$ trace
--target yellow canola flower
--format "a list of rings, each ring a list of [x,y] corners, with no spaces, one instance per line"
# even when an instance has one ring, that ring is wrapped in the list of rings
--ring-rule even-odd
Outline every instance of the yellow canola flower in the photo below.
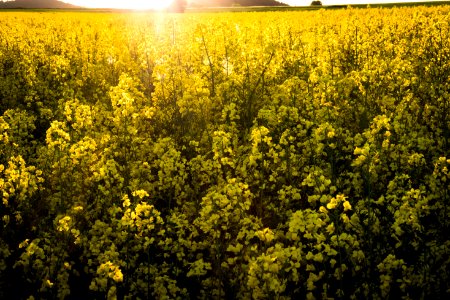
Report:
[[[344,201],[343,206],[344,207],[344,211],[347,211],[352,209],[351,204],[350,205],[349,201],[345,200],[347,201]]]
[[[344,223],[349,223],[350,221],[350,220],[347,215],[343,213],[342,215],[341,213],[341,217]]]
[[[327,214],[325,213],[328,213],[327,209],[323,206],[322,205],[319,209],[319,212]]]
[[[57,226],[58,231],[69,231],[71,223],[71,218],[70,216],[66,216],[62,218],[58,221],[58,228]]]
[[[77,212],[79,212],[83,211],[84,207],[83,209],[83,206],[79,206],[81,205],[74,207],[73,210]]]
[[[53,283],[52,283],[48,278],[46,281],[46,285],[49,287],[51,287],[55,284]]]
[[[255,233],[258,238],[262,241],[267,242],[265,243],[270,243],[274,238],[275,237],[273,232],[270,228],[266,228],[262,230],[260,230]]]
[[[334,233],[335,229],[335,227],[333,223],[331,223],[331,224],[327,226],[326,231],[330,234]]]
[[[125,197],[124,195],[122,199],[123,203],[124,204],[122,204],[125,208],[130,206],[131,204],[130,200],[128,196],[129,195],[125,195]]]
[[[333,209],[336,208],[337,204],[336,198],[333,197],[327,205],[328,210],[329,209]]]
[[[135,191],[131,194],[136,197],[136,196],[140,198],[141,199],[143,199],[145,197],[149,197],[149,194],[144,190],[139,190]]]

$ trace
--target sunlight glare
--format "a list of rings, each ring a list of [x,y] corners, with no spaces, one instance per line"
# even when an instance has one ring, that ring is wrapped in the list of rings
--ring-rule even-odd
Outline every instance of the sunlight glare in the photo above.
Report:
[[[109,8],[122,9],[145,10],[149,9],[154,10],[163,10],[167,8],[171,5],[174,0],[95,0],[68,0],[63,2],[68,2],[73,4],[90,8]]]
[[[138,1],[131,1],[128,3],[135,5],[132,7],[130,7],[131,9],[142,10],[148,9],[161,10],[165,9],[169,7],[173,1],[174,0],[155,0],[151,1],[145,0],[140,0]]]

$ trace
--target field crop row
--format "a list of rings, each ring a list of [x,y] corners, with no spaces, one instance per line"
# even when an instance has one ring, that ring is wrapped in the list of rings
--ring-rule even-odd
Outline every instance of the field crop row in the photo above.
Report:
[[[448,6],[406,8],[325,10],[290,12],[173,14],[36,13],[1,13],[0,24],[0,285],[0,298],[11,299],[93,298],[210,299],[370,298],[441,299],[449,297],[450,155],[450,10]]]

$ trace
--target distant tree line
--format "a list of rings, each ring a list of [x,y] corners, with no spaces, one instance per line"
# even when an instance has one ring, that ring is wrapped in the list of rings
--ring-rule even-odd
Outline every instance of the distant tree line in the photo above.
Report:
[[[196,7],[204,6],[208,6],[212,7],[217,6],[229,7],[234,6],[288,6],[287,4],[274,0],[214,0],[193,0],[195,1],[191,1],[190,5]]]
[[[170,6],[168,10],[171,12],[181,13],[185,11],[187,5],[187,1],[185,0],[174,0]]]
[[[288,6],[287,4],[274,0],[194,0],[189,4],[194,7],[202,7],[206,6],[213,7],[221,6],[225,7],[238,6]],[[4,1],[0,1],[0,8],[56,8],[60,9],[67,8],[78,8],[78,6],[73,5],[57,0],[26,0]],[[168,10],[171,12],[184,12],[188,4],[186,0],[174,0]],[[321,1],[312,1],[316,3]]]
[[[61,1],[53,0],[16,0],[14,1],[0,1],[0,8],[56,8],[60,9],[65,8],[77,8],[77,6],[66,3]]]

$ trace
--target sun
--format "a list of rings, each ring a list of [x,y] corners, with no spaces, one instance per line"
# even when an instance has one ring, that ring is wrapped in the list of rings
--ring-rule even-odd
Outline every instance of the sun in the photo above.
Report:
[[[66,2],[70,3],[84,7],[93,8],[113,8],[122,9],[145,10],[163,10],[167,8],[171,5],[174,0],[67,0]]]

